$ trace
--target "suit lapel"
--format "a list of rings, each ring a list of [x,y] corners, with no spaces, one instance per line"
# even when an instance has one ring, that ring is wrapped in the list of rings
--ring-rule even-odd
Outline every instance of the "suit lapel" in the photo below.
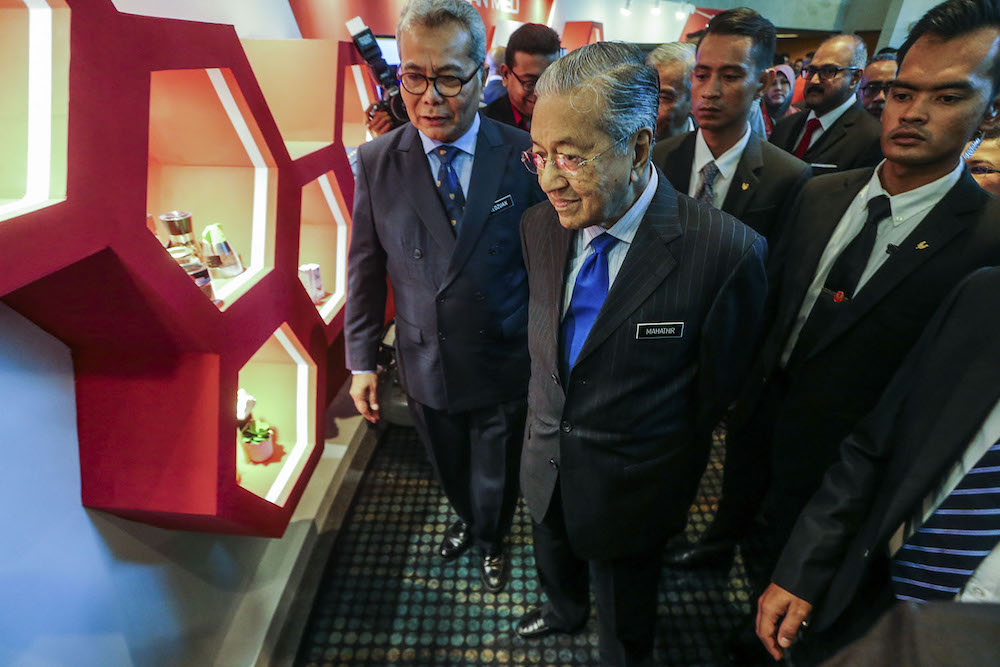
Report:
[[[627,317],[641,305],[677,265],[677,261],[668,248],[669,243],[683,234],[683,228],[678,216],[677,193],[661,173],[657,189],[641,222],[621,268],[612,286],[592,328],[578,356],[577,363],[595,349],[615,331]]]
[[[868,312],[901,282],[922,264],[937,253],[955,237],[966,230],[970,221],[963,214],[980,209],[988,196],[977,185],[966,169],[959,181],[926,216],[901,245],[868,281],[849,304],[843,316],[838,318],[809,354],[811,356],[824,347],[850,327]]]
[[[772,143],[793,155],[798,139],[804,128],[808,117],[808,111],[801,111],[787,118],[791,119],[787,123],[787,132],[783,137],[780,133],[786,128],[776,129],[772,136]],[[784,121],[779,121],[783,125]]]
[[[667,158],[662,168],[664,174],[677,191],[687,193],[690,187],[690,177],[695,151],[697,131],[686,134],[675,150],[668,154]]]
[[[478,135],[466,206],[458,228],[457,240],[442,288],[447,287],[459,274],[467,261],[484,229],[498,190],[508,164],[511,147],[503,143],[499,133],[492,125],[492,121],[482,117]]]
[[[803,158],[807,162],[814,160],[817,156],[827,151],[848,136],[850,129],[857,121],[857,113],[866,113],[856,99],[854,104],[836,121],[830,129],[824,131],[816,142],[808,149]]]
[[[395,162],[395,181],[408,199],[422,222],[436,242],[449,254],[453,252],[456,243],[455,234],[448,221],[444,207],[439,198],[434,180],[430,173],[429,163],[417,130],[410,124],[403,132],[396,149]]]
[[[722,209],[737,218],[741,218],[746,211],[755,194],[759,180],[759,173],[763,165],[761,145],[762,140],[758,134],[752,134],[744,150],[729,187]]]
[[[552,292],[538,296],[542,303],[552,303],[546,314],[547,321],[543,323],[545,330],[553,332],[555,349],[559,350],[559,339],[564,297],[564,278],[571,245],[575,237],[574,232],[562,226],[554,209],[549,209],[551,218],[541,231],[545,242],[543,247],[547,248],[549,254],[544,256],[538,267],[531,270],[545,274],[545,279],[537,284],[547,285]]]

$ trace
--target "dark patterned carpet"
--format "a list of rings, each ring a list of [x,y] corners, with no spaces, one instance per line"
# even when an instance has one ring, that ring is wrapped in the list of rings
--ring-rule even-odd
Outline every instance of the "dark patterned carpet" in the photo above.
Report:
[[[296,665],[315,667],[367,665],[508,665],[599,666],[596,620],[592,617],[585,631],[574,636],[552,635],[529,643],[515,636],[512,625],[523,612],[540,603],[532,553],[530,518],[522,503],[510,534],[511,580],[504,592],[496,595],[483,591],[472,550],[448,564],[436,556],[436,546],[452,516],[413,430],[393,427],[385,434],[365,474],[325,572],[299,648]],[[725,638],[738,618],[750,610],[750,595],[740,557],[730,572],[664,570],[660,580],[656,660],[661,665],[710,666],[725,664]],[[720,490],[723,446],[718,437],[690,517],[686,537],[694,539],[707,528]]]

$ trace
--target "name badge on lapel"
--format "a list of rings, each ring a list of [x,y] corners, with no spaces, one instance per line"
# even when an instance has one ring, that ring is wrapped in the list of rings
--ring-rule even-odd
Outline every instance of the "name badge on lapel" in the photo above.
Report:
[[[684,322],[661,322],[659,323],[637,323],[636,340],[650,339],[673,338],[683,338]]]
[[[490,215],[494,214],[499,212],[509,207],[513,206],[513,200],[512,195],[509,194],[495,201],[491,208]]]

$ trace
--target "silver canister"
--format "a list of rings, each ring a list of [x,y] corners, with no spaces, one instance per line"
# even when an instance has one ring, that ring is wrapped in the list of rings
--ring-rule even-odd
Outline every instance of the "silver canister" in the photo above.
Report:
[[[187,262],[180,265],[195,283],[205,296],[214,301],[213,289],[210,274],[208,268],[201,261],[196,258],[192,258]]]
[[[158,219],[166,225],[171,245],[180,246],[186,246],[196,249],[193,228],[193,221],[192,214],[185,211],[175,210],[160,215]]]
[[[320,265],[314,263],[299,265],[299,277],[306,289],[309,296],[313,303],[318,305],[325,298],[325,292],[323,286]]]
[[[245,271],[239,256],[232,248],[227,240],[220,243],[209,243],[202,240],[202,252],[213,279],[234,277]]]

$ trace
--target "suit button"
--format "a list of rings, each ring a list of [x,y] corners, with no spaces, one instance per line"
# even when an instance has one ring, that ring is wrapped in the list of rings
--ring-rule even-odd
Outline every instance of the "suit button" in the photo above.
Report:
[[[439,332],[438,335],[438,337],[440,341],[444,341],[446,340],[446,336],[445,335],[443,332]]]
[[[422,258],[423,254],[421,249],[419,248],[415,248],[412,253],[413,258],[418,260]]]
[[[554,458],[549,458],[549,462],[553,469],[558,470],[559,467],[557,462],[556,462]]]
[[[553,372],[550,376],[553,381],[556,385],[559,385],[559,379],[557,374]]]
[[[863,556],[864,559],[868,559],[870,556],[870,551],[869,549],[865,549]]]
[[[569,422],[565,420],[561,422],[561,430],[566,433],[568,433],[572,431],[572,426]]]
[[[438,303],[443,303],[446,301],[446,297],[444,296],[438,296],[436,300],[437,300]]]
[[[482,336],[486,336],[486,330],[484,329],[480,329],[479,331],[479,335]]]
[[[482,301],[485,299],[485,295],[480,291],[476,291],[473,295],[475,300],[478,301]]]

